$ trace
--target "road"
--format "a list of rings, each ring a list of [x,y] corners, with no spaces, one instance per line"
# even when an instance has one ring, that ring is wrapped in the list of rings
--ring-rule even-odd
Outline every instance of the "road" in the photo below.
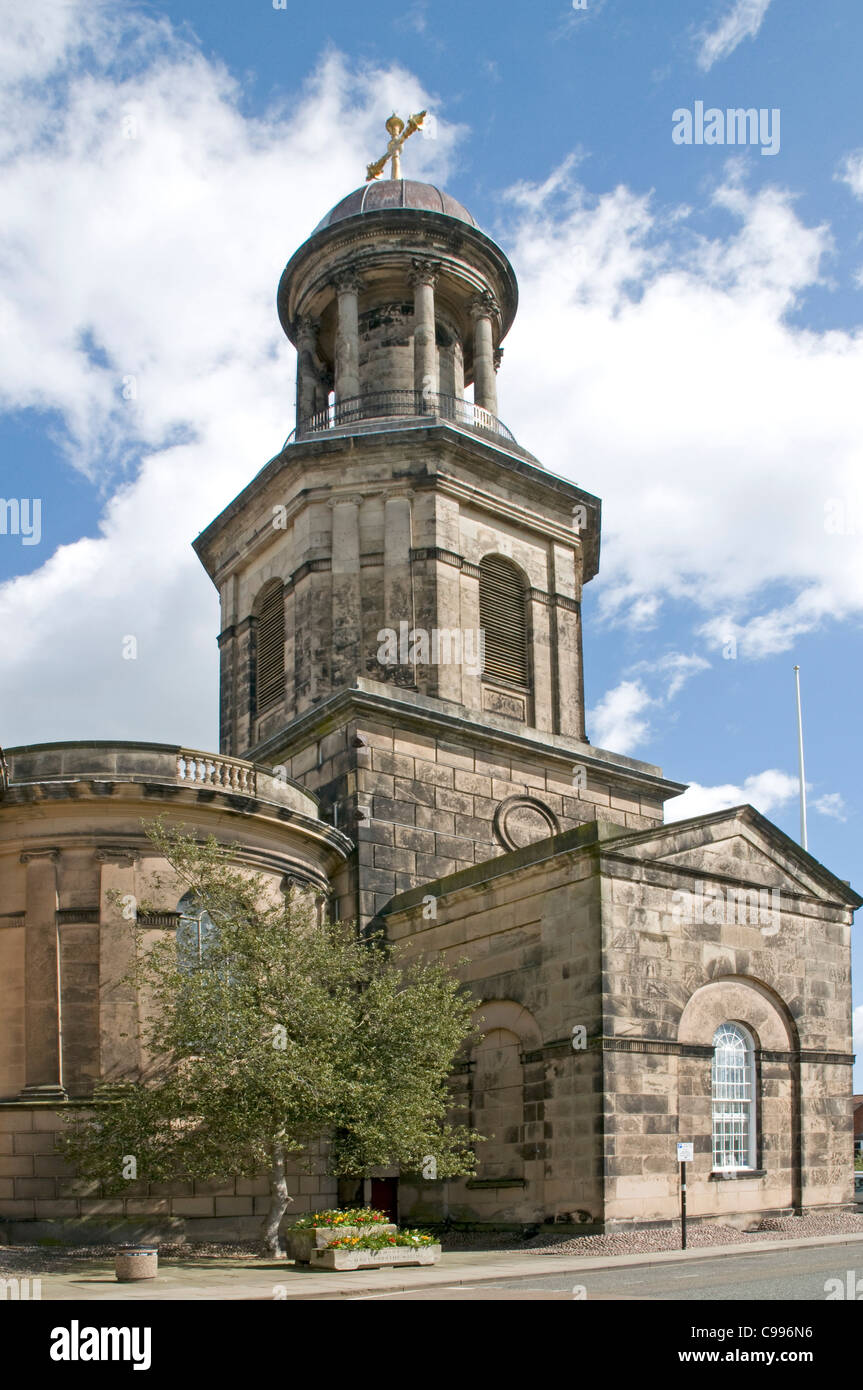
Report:
[[[588,1270],[578,1274],[542,1274],[542,1257],[538,1256],[536,1276],[462,1287],[454,1286],[385,1294],[366,1293],[347,1296],[350,1301],[429,1301],[572,1300],[578,1297],[588,1300],[687,1301],[827,1301],[826,1280],[840,1279],[847,1295],[847,1271],[855,1270],[855,1280],[861,1281],[856,1297],[863,1298],[863,1247],[835,1246],[794,1249],[742,1256],[717,1256],[660,1265]]]

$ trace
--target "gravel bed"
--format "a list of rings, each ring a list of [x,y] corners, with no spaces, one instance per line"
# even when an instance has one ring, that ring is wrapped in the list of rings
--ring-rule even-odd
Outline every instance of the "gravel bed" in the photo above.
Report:
[[[601,1256],[628,1255],[680,1249],[679,1228],[651,1229],[602,1235],[575,1235],[550,1229],[525,1239],[506,1232],[451,1231],[442,1236],[443,1251],[519,1253],[536,1255]],[[689,1248],[719,1247],[727,1244],[848,1234],[863,1234],[863,1213],[815,1213],[803,1217],[765,1218],[746,1231],[727,1225],[691,1225],[688,1231]],[[0,1246],[0,1275],[68,1273],[80,1268],[83,1261],[113,1262],[117,1245],[47,1246],[43,1244]],[[160,1262],[167,1263],[210,1260],[266,1263],[257,1241],[240,1241],[229,1243],[165,1243],[160,1246]]]

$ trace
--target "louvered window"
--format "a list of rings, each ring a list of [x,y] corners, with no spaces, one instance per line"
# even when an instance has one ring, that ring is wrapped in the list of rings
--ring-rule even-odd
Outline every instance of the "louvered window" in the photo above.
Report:
[[[256,711],[260,713],[281,700],[284,692],[284,647],[285,635],[283,586],[281,580],[274,580],[267,583],[257,596],[254,608],[256,620],[256,682],[255,703]]]
[[[520,571],[513,563],[499,556],[487,556],[481,561],[479,587],[480,609],[480,625],[485,635],[485,677],[520,687],[529,686],[529,668],[525,586]]]

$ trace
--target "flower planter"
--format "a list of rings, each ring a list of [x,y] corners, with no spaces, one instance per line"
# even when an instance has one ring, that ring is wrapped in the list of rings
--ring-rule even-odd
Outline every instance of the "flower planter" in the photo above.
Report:
[[[283,1233],[288,1257],[299,1263],[310,1263],[313,1252],[327,1247],[329,1242],[341,1236],[354,1236],[391,1233],[395,1233],[398,1227],[394,1224],[374,1223],[361,1226],[321,1226],[295,1229],[290,1227]]]
[[[411,1265],[432,1265],[440,1261],[441,1251],[440,1243],[422,1246],[393,1246],[378,1250],[371,1250],[340,1248],[316,1248],[311,1251],[310,1264],[312,1268],[341,1271]]]

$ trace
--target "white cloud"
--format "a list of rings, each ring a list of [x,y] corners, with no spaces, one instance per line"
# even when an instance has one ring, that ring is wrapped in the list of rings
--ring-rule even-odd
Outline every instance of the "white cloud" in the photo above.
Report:
[[[786,805],[799,795],[799,780],[775,768],[748,777],[741,785],[728,784],[710,787],[693,782],[683,794],[666,803],[665,819],[669,822],[707,814],[745,804],[749,804],[766,816],[770,816],[773,811]]]
[[[699,35],[698,66],[708,72],[714,63],[730,55],[745,38],[757,36],[772,0],[734,0],[733,6],[713,30],[703,30]]]
[[[226,71],[174,36],[166,22],[88,2],[17,9],[0,42],[0,69],[9,78],[0,109],[4,215],[0,244],[0,408],[34,407],[60,415],[70,465],[88,474],[108,497],[97,537],[64,546],[35,571],[0,587],[0,628],[6,635],[0,681],[4,743],[95,737],[154,738],[213,747],[217,735],[217,596],[190,547],[192,539],[278,450],[292,426],[294,355],[275,318],[275,293],[281,267],[329,207],[359,183],[390,110],[434,105],[415,79],[397,68],[352,70],[336,54],[325,57],[306,85],[259,121],[240,113],[240,91]],[[414,141],[412,173],[441,180],[456,130],[439,119],[436,141]],[[123,660],[121,643],[127,634],[138,637],[138,659]],[[120,383],[134,375],[138,399],[124,401]],[[320,129],[329,131],[328,160],[320,159]],[[43,521],[56,499],[44,496]]]
[[[648,721],[640,716],[654,702],[640,682],[625,680],[605,694],[596,706],[587,712],[588,729],[591,742],[598,747],[626,754],[642,742],[649,728]]]
[[[188,544],[277,449],[291,427],[294,357],[276,322],[273,296],[281,267],[325,210],[359,182],[392,107],[437,110],[439,139],[413,141],[411,172],[443,182],[458,133],[415,79],[399,69],[352,70],[335,54],[324,59],[303,89],[256,121],[241,114],[241,94],[229,73],[141,12],[70,3],[50,12],[23,6],[0,40],[0,71],[15,73],[14,52],[24,42],[28,82],[9,82],[0,104],[5,231],[0,237],[0,407],[48,409],[62,418],[69,460],[109,496],[98,537],[65,547],[32,574],[0,588],[0,624],[15,635],[0,666],[5,741],[122,736],[213,744],[216,718],[216,596]],[[604,497],[601,618],[644,629],[659,621],[668,600],[688,604],[709,647],[733,630],[744,656],[789,648],[798,633],[863,612],[863,572],[852,527],[827,527],[830,499],[863,516],[859,382],[863,373],[863,334],[800,331],[787,318],[821,277],[831,243],[828,228],[805,226],[782,189],[749,192],[732,164],[712,198],[728,229],[707,238],[689,230],[693,209],[660,207],[624,186],[594,198],[577,182],[578,154],[537,185],[521,184],[506,205],[500,235],[520,277],[520,308],[499,379],[502,416],[546,466]],[[705,658],[677,654],[675,667],[653,663],[603,697],[590,730],[597,743],[625,752],[646,736],[650,706],[671,698]],[[139,660],[121,661],[121,641],[128,633],[139,637]],[[123,401],[119,384],[126,373],[137,377],[137,401]],[[330,132],[328,160],[318,157],[321,126]]]
[[[711,664],[706,658],[693,654],[686,654],[678,652],[668,652],[654,660],[640,662],[632,668],[633,672],[643,672],[652,674],[667,682],[665,700],[672,700],[688,680],[702,671],[710,669]]]
[[[813,804],[816,811],[825,816],[843,822],[847,821],[847,807],[841,794],[835,792],[825,794],[816,799]]]
[[[838,178],[847,184],[856,198],[863,200],[863,149],[858,149],[847,156],[840,167]]]
[[[699,236],[679,209],[665,209],[623,187],[593,198],[577,181],[575,169],[558,170],[543,184],[516,189],[515,224],[506,237],[520,280],[520,308],[499,380],[500,414],[544,464],[603,497],[603,560],[598,586],[602,619],[644,628],[660,621],[669,600],[690,605],[695,628],[717,654],[734,634],[741,659],[790,650],[798,635],[863,613],[863,582],[853,518],[863,516],[863,456],[859,383],[863,376],[863,334],[804,330],[789,321],[811,288],[823,283],[822,264],[833,248],[829,228],[808,226],[797,215],[791,193],[771,186],[750,192],[733,162],[711,200],[729,224],[727,232]]]

